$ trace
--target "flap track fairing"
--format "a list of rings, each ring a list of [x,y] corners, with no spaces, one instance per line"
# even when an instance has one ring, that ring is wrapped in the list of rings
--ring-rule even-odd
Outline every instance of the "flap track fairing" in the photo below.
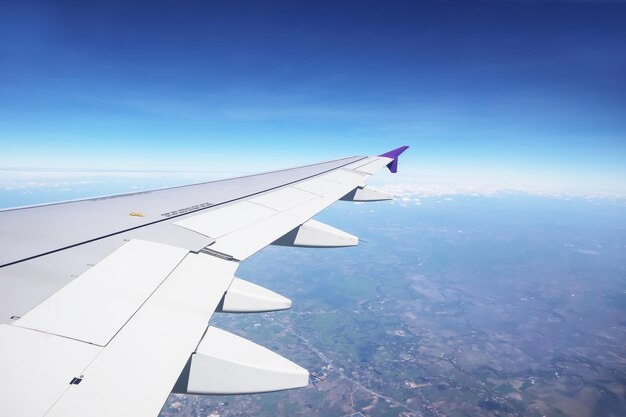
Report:
[[[285,310],[291,308],[292,304],[291,300],[270,290],[245,280],[235,277],[224,296],[223,300],[218,307],[217,312],[240,313],[252,313]]]
[[[311,219],[286,234],[272,243],[274,245],[285,246],[321,248],[357,246],[359,241],[358,237],[352,235],[318,221]]]
[[[193,394],[246,394],[268,392],[304,387],[309,384],[309,372],[305,369],[283,357],[253,342],[210,325],[203,339],[198,346],[197,351],[193,354],[175,386],[173,392]]]

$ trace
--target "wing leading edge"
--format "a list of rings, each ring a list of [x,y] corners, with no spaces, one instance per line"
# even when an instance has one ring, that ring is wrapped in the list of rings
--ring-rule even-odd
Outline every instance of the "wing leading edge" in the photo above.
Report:
[[[207,324],[214,312],[248,312],[280,310],[291,307],[291,300],[234,276],[240,263],[269,244],[320,248],[358,245],[358,238],[311,219],[335,201],[382,201],[391,197],[366,186],[365,181],[385,166],[396,173],[398,157],[407,146],[373,157],[355,157],[250,177],[104,199],[94,199],[0,212],[4,257],[0,270],[1,307],[0,336],[0,414],[15,416],[156,416],[169,392],[206,393],[256,393],[307,386],[309,377],[305,369],[260,346]],[[29,240],[36,229],[41,241],[29,249],[26,238],[10,250],[11,238],[20,232],[18,220],[26,220]],[[77,217],[84,222],[82,231],[58,239],[53,232],[76,226]],[[102,213],[106,219],[92,228],[84,226]],[[128,220],[135,207],[142,207],[143,218]],[[22,294],[33,290],[34,296]]]

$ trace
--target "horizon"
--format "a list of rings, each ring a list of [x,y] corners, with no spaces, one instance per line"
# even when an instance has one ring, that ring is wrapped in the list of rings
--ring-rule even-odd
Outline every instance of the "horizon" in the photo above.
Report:
[[[186,170],[174,171],[108,170],[94,169],[90,170],[42,169],[0,169],[0,211],[34,206],[67,202],[122,194],[142,192],[252,175],[257,172],[241,171],[198,171]],[[416,178],[410,175],[402,175],[400,170],[397,174],[384,173],[374,177],[369,181],[370,187],[389,193],[395,197],[391,203],[401,205],[420,205],[424,199],[471,198],[479,197],[494,198],[534,197],[567,200],[579,200],[597,204],[602,202],[621,205],[626,204],[626,194],[604,193],[599,192],[591,193],[572,191],[556,191],[548,189],[527,189],[499,184],[479,184],[461,183],[457,181]]]

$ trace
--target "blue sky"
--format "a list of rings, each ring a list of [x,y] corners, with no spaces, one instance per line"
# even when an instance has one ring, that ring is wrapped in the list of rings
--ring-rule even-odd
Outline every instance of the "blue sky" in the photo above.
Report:
[[[492,183],[521,188],[548,184],[556,190],[626,194],[626,2],[556,1],[267,2],[152,1],[148,2],[52,2],[0,4],[0,167],[26,168],[212,170],[256,171],[357,154],[377,154],[401,145],[412,145],[400,167],[406,180]]]

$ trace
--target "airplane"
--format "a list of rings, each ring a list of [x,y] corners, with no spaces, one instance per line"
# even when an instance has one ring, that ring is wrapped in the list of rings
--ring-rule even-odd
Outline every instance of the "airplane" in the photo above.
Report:
[[[398,158],[409,146],[403,146],[375,157],[356,156],[272,172],[198,184],[73,201],[0,210],[0,416],[14,417],[157,416],[170,392],[194,394],[247,394],[306,387],[311,377],[306,369],[259,345],[209,324],[214,312],[233,313],[267,312],[289,309],[293,303],[288,298],[235,276],[239,264],[268,245],[321,248],[357,246],[358,238],[312,218],[337,200],[360,202],[390,200],[392,196],[366,186],[365,181],[385,166],[394,174],[398,169]]]

